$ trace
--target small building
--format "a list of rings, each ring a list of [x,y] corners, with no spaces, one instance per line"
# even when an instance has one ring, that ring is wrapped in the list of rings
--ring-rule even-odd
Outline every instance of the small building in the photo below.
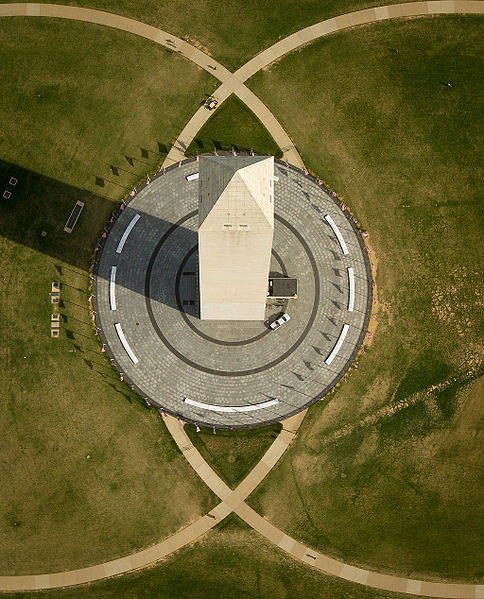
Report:
[[[269,289],[267,295],[269,298],[280,299],[297,299],[298,287],[298,282],[296,278],[283,277],[269,278]]]

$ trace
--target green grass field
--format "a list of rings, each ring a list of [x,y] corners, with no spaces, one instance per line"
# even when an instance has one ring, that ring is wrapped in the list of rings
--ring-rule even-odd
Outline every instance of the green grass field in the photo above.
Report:
[[[2,316],[0,320],[1,397],[0,408],[0,469],[2,476],[0,511],[0,560],[2,574],[39,573],[92,564],[135,551],[163,539],[211,508],[214,498],[181,456],[156,412],[148,411],[112,369],[95,336],[88,308],[88,269],[91,249],[112,206],[109,202],[30,172],[2,164],[0,170],[2,181],[10,172],[20,179],[11,202],[0,205],[0,245],[2,260],[0,268]],[[53,280],[61,280],[61,338],[50,339],[50,285]],[[79,197],[87,204],[71,237],[62,231],[71,208]]]
[[[235,487],[252,469],[262,457],[277,436],[282,427],[279,423],[265,428],[236,431],[220,429],[215,436],[211,430],[204,428],[197,434],[194,425],[186,425],[185,429],[194,446],[198,449],[202,456],[214,469],[231,488]]]
[[[201,90],[211,86],[210,77],[181,59],[135,37],[87,25],[46,20],[1,19],[0,63],[12,67],[3,71],[0,152],[0,180],[4,189],[11,175],[20,180],[11,199],[0,204],[0,251],[1,340],[0,470],[3,474],[0,507],[0,559],[2,574],[45,572],[91,564],[135,551],[165,538],[212,507],[213,497],[178,452],[158,415],[145,409],[110,366],[94,335],[87,304],[90,256],[109,217],[127,188],[163,158],[151,151],[145,165],[139,148],[159,149],[158,142],[168,146],[198,103]],[[50,284],[54,279],[62,282],[61,339],[50,339]],[[71,236],[62,229],[77,198],[87,204]],[[106,175],[110,164],[120,166],[120,176]],[[136,157],[131,168],[123,154]],[[104,188],[96,184],[96,176],[105,179]],[[143,92],[138,92],[137,81],[143,83]],[[177,75],[182,65],[185,78]]]
[[[322,551],[356,564],[412,577],[474,581],[482,577],[482,415],[482,240],[483,220],[479,150],[482,145],[482,18],[446,17],[381,23],[331,36],[280,61],[248,82],[292,136],[308,167],[337,190],[368,232],[377,284],[376,331],[345,386],[310,410],[296,441],[249,502],[288,533]],[[171,143],[217,82],[184,59],[138,37],[96,26],[50,19],[4,18],[0,20],[0,64],[5,65],[0,93],[0,182],[5,185],[12,174],[20,179],[12,199],[0,205],[0,338],[0,473],[0,574],[40,573],[89,565],[135,551],[159,541],[209,510],[217,501],[180,455],[156,413],[147,410],[108,364],[95,337],[87,305],[90,255],[109,216],[130,187],[158,167]],[[78,589],[21,595],[52,599],[72,597],[260,597],[397,598],[324,576],[287,558],[234,518],[153,569]],[[354,1],[286,0],[276,5],[250,0],[244,4],[200,0],[196,8],[174,3],[93,1],[90,5],[148,21],[198,44],[233,69],[287,33],[332,15],[374,4]],[[188,151],[192,153],[233,146],[278,154],[273,141],[251,113],[233,97],[217,109]],[[235,486],[272,441],[273,428],[256,431],[190,434],[202,454],[228,483]],[[62,281],[62,338],[49,339],[50,282]],[[71,236],[61,230],[77,198],[87,204]]]
[[[213,56],[231,70],[235,70],[256,54],[286,36],[302,28],[334,16],[383,4],[381,2],[364,0],[280,0],[276,3],[247,0],[243,2],[231,0],[221,3],[216,0],[197,0],[196,5],[187,10],[187,4],[181,0],[160,3],[154,0],[140,0],[134,3],[127,0],[63,0],[55,3],[95,8],[129,17],[158,27],[172,34],[183,38]],[[399,3],[399,0],[385,0],[384,5]]]
[[[238,151],[247,152],[253,149],[255,153],[264,154],[270,154],[278,158],[282,157],[282,152],[270,135],[255,116],[236,96],[232,95],[218,108],[205,125],[198,133],[186,152],[186,156],[193,156],[198,152],[199,154],[212,152],[216,149],[229,152],[233,148]]]
[[[376,591],[323,575],[304,565],[297,563],[279,550],[275,550],[271,545],[235,517],[230,517],[190,547],[185,548],[170,556],[158,566],[141,572],[73,589],[32,593],[8,593],[1,595],[7,599],[76,599],[87,596],[99,599],[202,599],[223,597],[229,599],[264,599],[300,597],[312,597],[320,599],[403,599],[406,595]]]
[[[476,400],[482,374],[483,223],[482,170],[478,149],[482,144],[482,46],[483,22],[481,18],[444,17],[382,24],[335,35],[282,60],[248,83],[291,133],[309,168],[337,189],[370,235],[371,259],[377,268],[376,334],[349,380],[326,404],[312,407],[295,447],[255,493],[250,502],[283,529],[315,547],[348,561],[411,576],[475,580],[483,575],[479,537],[482,533],[482,422]],[[440,83],[452,82],[452,89]]]
[[[109,199],[117,200],[128,193],[134,185],[158,168],[174,140],[200,104],[215,88],[216,81],[207,73],[181,57],[139,37],[94,25],[50,19],[2,18],[0,22],[0,64],[8,66],[2,72],[0,127],[0,156],[5,160]],[[111,171],[110,166],[117,167],[117,172]]]

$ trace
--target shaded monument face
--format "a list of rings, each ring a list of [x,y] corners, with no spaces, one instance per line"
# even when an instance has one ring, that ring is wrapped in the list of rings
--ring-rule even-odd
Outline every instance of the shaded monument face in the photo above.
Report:
[[[274,231],[274,157],[254,156],[202,156],[200,160],[199,193],[199,227],[198,232],[199,254],[200,319],[205,320],[264,320]]]

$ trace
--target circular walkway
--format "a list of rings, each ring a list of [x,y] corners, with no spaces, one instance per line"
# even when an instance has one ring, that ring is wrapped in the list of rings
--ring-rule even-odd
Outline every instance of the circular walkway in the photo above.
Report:
[[[114,223],[97,257],[94,287],[96,322],[108,352],[125,380],[151,403],[187,421],[218,427],[251,427],[279,421],[301,410],[324,396],[346,371],[359,348],[366,331],[370,311],[371,279],[368,257],[359,232],[345,210],[310,177],[276,160],[274,188],[275,224],[271,269],[273,276],[289,275],[298,279],[298,298],[293,300],[273,300],[268,303],[265,322],[201,321],[198,316],[198,263],[197,259],[198,179],[186,181],[198,172],[198,161],[189,160],[160,174],[142,187]],[[292,319],[276,332],[267,326],[286,310]]]
[[[304,413],[300,413],[284,423],[284,428],[261,460],[241,484],[232,492],[218,477],[193,446],[178,421],[168,416],[165,422],[180,449],[197,473],[219,497],[226,497],[211,513],[211,517],[205,516],[161,543],[138,553],[91,567],[59,573],[21,576],[0,576],[0,591],[28,591],[78,585],[129,572],[152,564],[201,536],[230,513],[234,511],[252,527],[292,556],[326,573],[375,588],[421,596],[484,599],[484,585],[437,583],[385,575],[351,566],[312,551],[280,531],[246,505],[244,500],[264,478],[287,448],[296,433]],[[383,6],[347,14],[313,25],[278,42],[251,60],[233,75],[217,62],[217,77],[224,82],[216,92],[219,102],[234,93],[249,106],[268,129],[291,163],[301,167],[302,161],[291,141],[270,111],[243,83],[251,74],[290,51],[319,37],[344,28],[391,18],[456,13],[483,14],[484,6],[482,0],[430,0],[426,2],[411,2],[397,5]],[[166,32],[121,16],[101,11],[70,6],[29,3],[0,4],[0,16],[44,16],[64,18],[96,23],[130,32],[163,44]],[[178,161],[184,156],[184,150],[210,115],[205,109],[199,109],[183,130],[167,157],[167,163]],[[209,57],[182,40],[169,36],[177,41],[177,46],[184,44],[185,56],[206,69],[208,65],[202,63]]]

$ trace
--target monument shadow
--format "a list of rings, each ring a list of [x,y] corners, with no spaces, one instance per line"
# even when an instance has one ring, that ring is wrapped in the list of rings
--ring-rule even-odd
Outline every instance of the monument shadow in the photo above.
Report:
[[[107,236],[121,214],[118,203],[104,196],[81,189],[14,164],[0,160],[0,236],[50,257],[52,265],[52,278],[63,283],[64,269],[69,269],[89,279],[89,271],[95,255],[95,248],[101,246],[97,253],[102,252],[103,235]],[[164,303],[175,309],[181,309],[191,315],[198,316],[198,282],[197,269],[192,264],[197,262],[197,233],[175,223],[171,223],[148,214],[137,211],[140,215],[144,225],[150,230],[159,230],[162,235],[170,229],[175,236],[178,246],[177,252],[185,256],[192,251],[192,256],[180,270],[178,291],[171,285],[172,292],[161,292],[150,285],[150,299]],[[145,282],[129,275],[121,268],[115,284],[145,296]],[[64,227],[77,200],[85,205],[71,234],[65,233]],[[172,266],[173,271],[161,273],[168,282],[172,272],[175,280],[180,267],[170,257],[170,247],[166,244],[167,255],[163,257],[163,264]],[[2,197],[5,190],[10,192],[7,197]],[[185,271],[197,273],[186,276]]]

